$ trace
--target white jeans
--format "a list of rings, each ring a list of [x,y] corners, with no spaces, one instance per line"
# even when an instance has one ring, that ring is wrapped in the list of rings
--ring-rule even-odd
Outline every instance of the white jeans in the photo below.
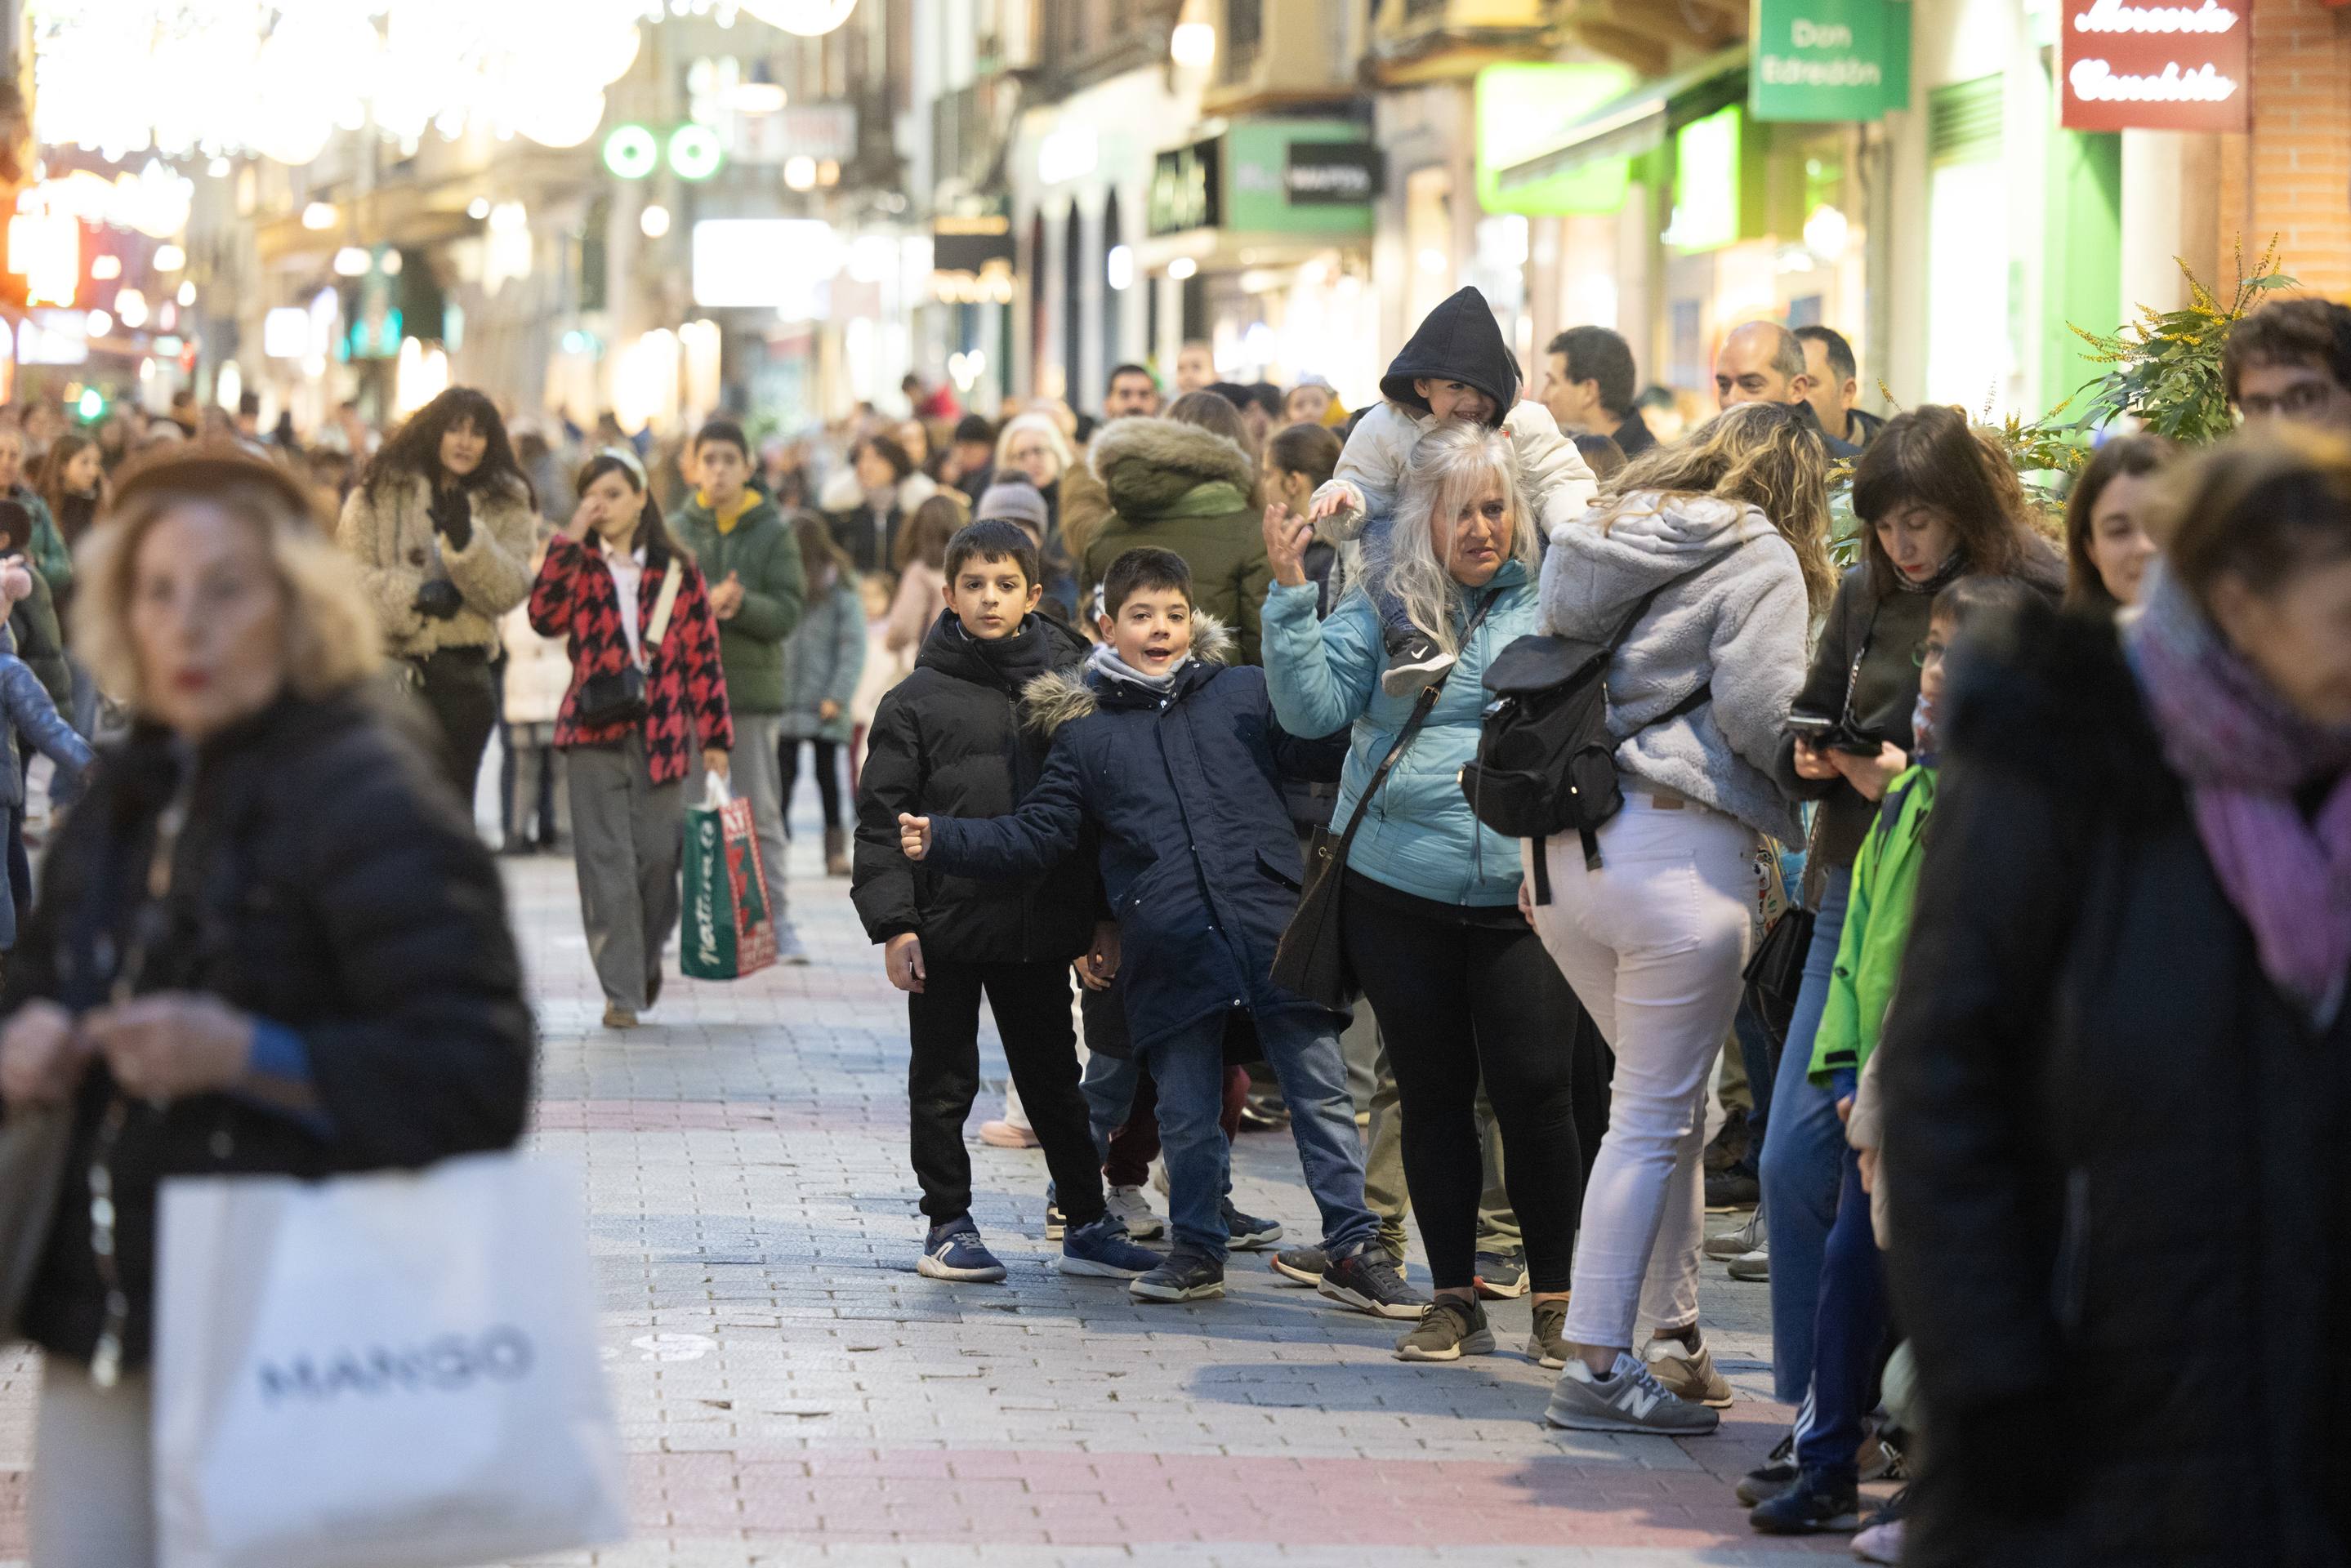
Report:
[[[1590,871],[1573,835],[1548,841],[1552,902],[1534,909],[1541,938],[1615,1054],[1610,1123],[1586,1188],[1565,1336],[1579,1345],[1630,1347],[1638,1321],[1676,1328],[1696,1321],[1703,1207],[1702,1161],[1707,1081],[1735,1016],[1749,946],[1755,880],[1753,832],[1732,818],[1689,804],[1664,809],[1630,780],[1625,807],[1597,836],[1604,865]]]

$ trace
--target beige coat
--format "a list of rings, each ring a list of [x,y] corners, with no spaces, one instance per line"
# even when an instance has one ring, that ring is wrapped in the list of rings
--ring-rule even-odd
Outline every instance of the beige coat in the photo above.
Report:
[[[356,562],[392,655],[418,659],[444,648],[495,648],[500,641],[499,620],[527,598],[532,580],[535,512],[521,489],[472,496],[473,535],[464,551],[442,549],[444,565],[465,607],[446,621],[422,617],[412,606],[428,575],[435,543],[428,481],[419,476],[387,483],[380,499],[371,499],[367,486],[355,487],[344,506],[338,528],[338,543]]]

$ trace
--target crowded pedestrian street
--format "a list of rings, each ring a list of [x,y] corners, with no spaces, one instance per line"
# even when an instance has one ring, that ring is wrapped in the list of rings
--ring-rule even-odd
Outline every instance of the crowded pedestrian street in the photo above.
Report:
[[[905,1129],[903,1003],[881,976],[841,887],[804,848],[793,878],[813,963],[726,986],[682,982],[660,1022],[620,1039],[604,1033],[569,866],[553,858],[514,862],[509,882],[545,1047],[528,1146],[585,1173],[603,1346],[628,1458],[634,1541],[609,1551],[543,1561],[667,1568],[831,1563],[859,1564],[1360,1563],[1588,1564],[1638,1568],[1812,1560],[1816,1543],[1752,1543],[1721,1471],[1757,1442],[1674,1445],[1547,1429],[1536,1417],[1549,1376],[1512,1356],[1454,1369],[1397,1364],[1375,1320],[1328,1311],[1266,1270],[1237,1271],[1227,1301],[1167,1311],[1055,1272],[1042,1236],[1045,1172],[1036,1151],[976,1149],[978,1217],[1013,1272],[981,1294],[916,1276],[904,1241],[916,1218],[901,1182]],[[1724,1431],[1770,1442],[1763,1285],[1732,1285],[1709,1298],[1708,1324],[1743,1404]],[[21,1563],[36,1366],[12,1353],[0,1377],[0,1565]],[[1246,1207],[1300,1226],[1309,1219],[1280,1137],[1249,1137],[1238,1146],[1235,1191]],[[991,1041],[984,1074],[1000,1097],[1005,1067]]]

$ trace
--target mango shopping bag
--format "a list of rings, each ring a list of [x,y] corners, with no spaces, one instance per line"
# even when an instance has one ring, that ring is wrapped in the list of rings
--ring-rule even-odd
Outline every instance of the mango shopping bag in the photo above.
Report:
[[[454,1568],[611,1542],[626,1534],[626,1491],[620,1447],[603,1377],[578,1173],[515,1154],[453,1158],[427,1169],[305,1182],[286,1177],[172,1179],[162,1187],[153,1377],[155,1497],[162,1568]]]
[[[773,965],[777,960],[776,941],[750,802],[732,796],[725,781],[711,774],[705,804],[686,808],[684,872],[684,909],[681,966],[685,976],[708,980],[737,980]]]

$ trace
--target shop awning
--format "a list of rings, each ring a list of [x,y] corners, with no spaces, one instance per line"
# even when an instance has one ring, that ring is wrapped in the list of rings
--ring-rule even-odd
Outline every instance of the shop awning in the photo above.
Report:
[[[1596,161],[1640,155],[1663,145],[1673,130],[1733,103],[1744,102],[1748,83],[1748,45],[1739,44],[1717,52],[1678,74],[1649,80],[1570,125],[1553,148],[1495,171],[1497,183],[1504,192],[1567,173]]]

